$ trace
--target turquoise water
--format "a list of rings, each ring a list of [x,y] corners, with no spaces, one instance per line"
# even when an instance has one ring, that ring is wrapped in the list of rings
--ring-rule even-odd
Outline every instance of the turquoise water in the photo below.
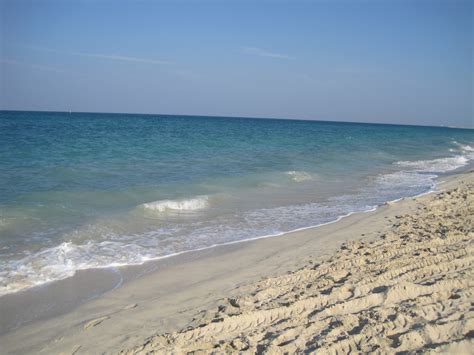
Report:
[[[0,295],[71,276],[78,269],[134,264],[187,251],[281,233],[329,222],[355,211],[369,210],[387,201],[426,192],[434,188],[434,177],[472,166],[474,155],[474,131],[460,129],[287,120],[149,115],[27,112],[3,112],[0,117]]]

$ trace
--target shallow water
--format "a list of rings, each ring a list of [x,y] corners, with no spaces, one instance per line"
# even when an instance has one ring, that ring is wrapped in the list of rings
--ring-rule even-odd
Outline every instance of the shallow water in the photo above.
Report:
[[[3,112],[0,117],[0,295],[71,276],[79,269],[135,264],[165,256],[215,245],[272,235],[329,222],[351,212],[370,209],[386,201],[419,194],[433,189],[436,176],[472,166],[474,157],[474,131],[460,129],[287,120],[149,115],[25,112]]]

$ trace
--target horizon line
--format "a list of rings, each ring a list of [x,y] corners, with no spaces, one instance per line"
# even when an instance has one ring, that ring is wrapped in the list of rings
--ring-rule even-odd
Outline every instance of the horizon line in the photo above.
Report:
[[[69,111],[47,110],[32,110],[24,109],[26,110],[10,109],[0,109],[0,112],[38,112],[61,113],[67,113],[72,114],[76,113],[93,114],[111,114],[124,115],[171,116],[199,117],[222,118],[237,118],[250,119],[273,120],[304,121],[340,123],[353,124],[362,124],[385,125],[416,127],[448,128],[453,129],[461,129],[474,130],[474,126],[472,127],[461,126],[439,125],[410,124],[402,123],[387,123],[377,122],[355,121],[345,121],[321,119],[287,118],[289,117],[270,117],[240,116],[215,115],[193,114],[165,113],[150,113],[128,112],[117,112],[95,111]]]

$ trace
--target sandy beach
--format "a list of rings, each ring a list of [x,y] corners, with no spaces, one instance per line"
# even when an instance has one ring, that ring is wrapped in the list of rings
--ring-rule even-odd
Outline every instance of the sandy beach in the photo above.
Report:
[[[442,1],[133,1],[0,0],[0,355],[297,354],[400,354],[441,353],[474,355],[474,127],[473,84],[474,0]]]
[[[474,315],[472,308],[473,212],[474,195],[472,181],[429,197],[419,198],[415,213],[396,215],[391,228],[379,235],[377,240],[347,242],[330,258],[320,263],[310,262],[301,269],[247,286],[241,296],[224,299],[217,308],[204,311],[186,327],[176,332],[153,336],[142,345],[124,353],[135,354],[154,352],[215,352],[248,351],[254,353],[287,353],[321,351],[325,353],[390,352],[426,350],[470,353],[472,349],[472,338],[474,327]]]
[[[436,352],[470,353],[474,328],[474,314],[472,310],[474,213],[474,173],[468,172],[446,178],[438,186],[438,192],[386,204],[370,212],[354,214],[335,223],[282,236],[218,247],[151,263],[143,267],[143,276],[61,314],[38,319],[1,335],[2,353],[86,354],[109,353],[139,354],[152,353],[220,352],[285,353],[320,351],[324,353],[425,351]]]

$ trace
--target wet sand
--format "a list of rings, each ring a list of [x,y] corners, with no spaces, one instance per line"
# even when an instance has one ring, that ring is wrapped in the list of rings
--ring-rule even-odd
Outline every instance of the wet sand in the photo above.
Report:
[[[1,336],[2,353],[118,353],[134,353],[182,351],[259,351],[272,353],[306,351],[372,351],[391,352],[421,350],[462,352],[472,348],[471,340],[474,330],[472,306],[474,214],[474,176],[472,172],[451,177],[438,187],[446,191],[430,194],[385,205],[372,212],[354,214],[336,223],[272,238],[219,247],[164,260],[149,267],[158,269],[65,313],[31,322]]]

